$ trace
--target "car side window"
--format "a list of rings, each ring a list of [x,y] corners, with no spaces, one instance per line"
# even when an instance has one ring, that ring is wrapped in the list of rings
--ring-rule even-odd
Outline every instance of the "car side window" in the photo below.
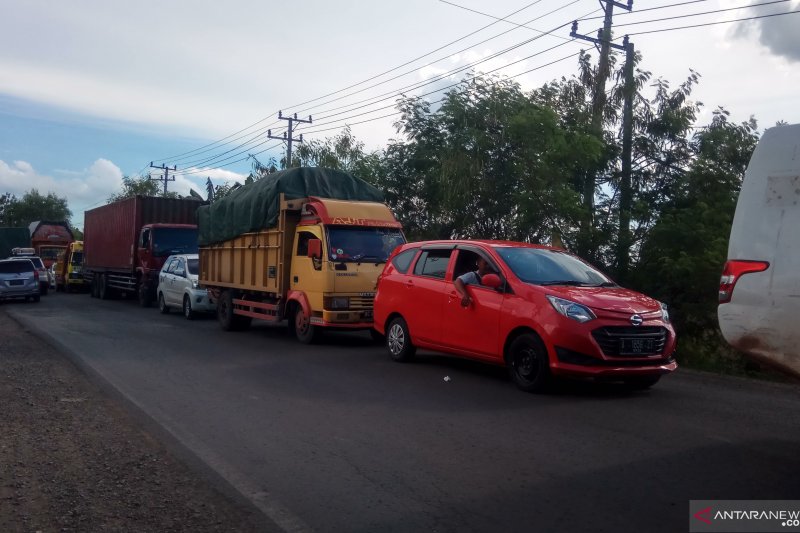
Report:
[[[176,268],[178,261],[177,259],[173,259],[169,264],[166,270],[167,273],[173,273]]]
[[[174,268],[174,274],[177,276],[185,276],[185,268],[183,259],[178,259],[176,264]]]
[[[422,276],[431,277],[444,280],[451,253],[451,250],[429,250],[423,252],[415,265],[414,274]]]
[[[414,257],[419,249],[414,248],[404,251],[393,258],[392,263],[395,268],[401,273],[405,274],[408,270]]]

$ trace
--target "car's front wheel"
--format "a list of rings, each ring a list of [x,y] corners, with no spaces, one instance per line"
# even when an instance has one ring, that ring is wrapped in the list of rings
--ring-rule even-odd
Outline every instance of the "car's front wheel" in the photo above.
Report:
[[[542,341],[535,334],[527,333],[519,336],[509,345],[506,362],[511,377],[519,389],[529,392],[541,392],[546,390],[551,381],[551,377],[549,369],[549,361],[546,348]]]
[[[195,314],[192,308],[191,301],[190,297],[188,295],[184,295],[183,302],[183,313],[184,317],[188,320],[192,320],[195,316]]]
[[[417,351],[412,342],[406,321],[401,317],[395,317],[389,324],[386,330],[386,344],[389,355],[394,361],[405,362],[412,360]]]

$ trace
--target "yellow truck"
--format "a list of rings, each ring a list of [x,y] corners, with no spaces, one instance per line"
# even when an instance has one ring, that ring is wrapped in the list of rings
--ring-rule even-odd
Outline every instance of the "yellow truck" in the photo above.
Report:
[[[54,269],[56,290],[69,292],[82,289],[86,283],[82,273],[83,257],[83,241],[71,241],[62,253],[58,254]]]
[[[224,330],[246,329],[254,318],[274,322],[288,319],[289,328],[301,343],[312,343],[323,329],[371,329],[376,280],[392,250],[405,241],[400,224],[382,201],[382,193],[370,185],[344,172],[317,168],[297,168],[276,173],[235,191],[225,198],[198,209],[199,250],[200,264],[199,283],[208,290],[211,301],[216,302],[218,319]]]

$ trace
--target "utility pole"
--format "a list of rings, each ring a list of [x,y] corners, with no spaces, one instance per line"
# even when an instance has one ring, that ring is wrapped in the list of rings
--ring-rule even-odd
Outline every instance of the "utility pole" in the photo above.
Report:
[[[164,181],[164,189],[163,194],[166,198],[167,192],[167,185],[169,181],[175,181],[175,177],[170,178],[169,175],[170,168],[162,164],[161,166],[154,166],[152,160],[149,168],[164,170],[164,177],[155,178],[149,177],[148,179],[152,181]],[[174,165],[171,170],[176,171],[176,166]]]
[[[628,274],[630,259],[630,248],[632,244],[630,225],[633,193],[632,188],[632,141],[633,119],[633,101],[635,93],[634,64],[635,48],[626,35],[623,43],[626,53],[624,72],[625,83],[624,89],[623,130],[623,142],[621,158],[622,170],[620,184],[619,229],[617,248],[617,278],[624,283]]]
[[[577,33],[578,25],[577,21],[573,22],[571,37],[588,41],[600,46],[600,55],[598,65],[598,73],[594,89],[592,107],[592,122],[591,127],[598,139],[602,140],[603,132],[603,119],[606,101],[605,88],[609,73],[609,56],[611,48],[622,49],[622,47],[611,42],[614,6],[631,11],[634,0],[628,0],[626,4],[610,0],[599,0],[605,3],[605,14],[603,28],[599,30],[596,38],[583,35]],[[579,255],[591,256],[592,239],[590,233],[593,226],[594,198],[596,187],[596,177],[594,171],[590,170],[585,177],[583,185],[583,202],[587,212],[587,217],[582,224]]]
[[[296,113],[292,116],[285,118],[280,110],[277,118],[288,121],[288,135],[285,131],[283,136],[274,136],[271,134],[271,130],[268,130],[268,139],[277,139],[286,141],[287,145],[286,168],[289,168],[291,164],[292,148],[292,142],[303,142],[303,137],[302,133],[296,140],[292,137],[294,122],[312,124],[312,117],[309,115],[308,119],[299,119]]]

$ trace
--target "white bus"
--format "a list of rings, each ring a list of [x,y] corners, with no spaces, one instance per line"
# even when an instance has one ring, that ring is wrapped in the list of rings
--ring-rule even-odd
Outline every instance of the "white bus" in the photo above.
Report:
[[[721,331],[728,343],[755,358],[770,363],[800,377],[800,125],[785,125],[768,129],[760,140],[749,163],[738,200],[730,237],[727,260],[720,280],[718,315]]]

